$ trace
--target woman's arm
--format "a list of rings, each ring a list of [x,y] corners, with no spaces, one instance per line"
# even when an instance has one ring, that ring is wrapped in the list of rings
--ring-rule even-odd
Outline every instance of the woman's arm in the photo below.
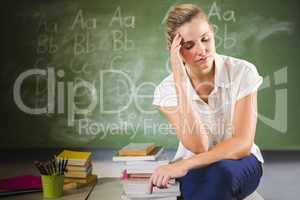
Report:
[[[160,107],[160,110],[164,113],[166,117],[173,126],[179,139],[185,147],[191,151],[196,154],[206,152],[209,147],[208,136],[201,121],[199,114],[193,107],[189,92],[187,86],[188,77],[180,55],[181,42],[182,38],[177,34],[174,39],[171,48],[170,52],[171,56],[171,63],[173,71],[173,75],[175,83],[177,96],[178,96],[178,106],[173,108]]]
[[[225,140],[218,144],[208,151],[197,155],[195,155],[188,159],[179,161],[172,164],[162,166],[156,169],[152,175],[150,181],[152,183],[151,185],[163,186],[167,186],[169,178],[175,178],[185,176],[190,169],[203,167],[224,159],[239,159],[244,157],[250,154],[251,147],[254,141],[255,135],[257,116],[257,93],[255,92],[241,99],[236,103],[233,123],[234,127],[234,134],[232,138]]]
[[[176,134],[178,138],[185,147],[190,151],[196,154],[201,153],[208,151],[209,144],[208,143],[208,137],[203,128],[201,129],[202,126],[200,120],[197,122],[195,118],[197,118],[197,113],[190,113],[188,117],[183,115],[179,107],[160,107],[160,110],[165,116],[169,122],[175,128]],[[183,120],[186,120],[185,125],[183,125]],[[192,123],[187,123],[189,122],[194,122]]]
[[[251,148],[254,142],[256,128],[257,116],[257,93],[255,92],[237,101],[235,108],[233,125],[234,129],[233,137],[229,139],[225,140],[213,147],[210,151],[200,154],[194,156],[187,160],[188,170],[190,169],[208,165],[223,159],[239,159],[244,157],[250,154]]]

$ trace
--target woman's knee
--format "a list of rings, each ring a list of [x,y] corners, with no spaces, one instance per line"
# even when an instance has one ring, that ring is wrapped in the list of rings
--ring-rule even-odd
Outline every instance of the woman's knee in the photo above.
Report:
[[[233,183],[233,171],[230,167],[230,160],[221,160],[209,166],[208,166],[207,170],[208,182],[211,182],[211,184],[220,186],[221,184],[223,188],[231,187]]]
[[[200,168],[196,169],[194,169],[188,172],[189,173],[185,176],[180,178],[181,183],[185,185],[188,185],[188,187],[195,186],[199,185],[200,183],[205,181],[206,180],[205,176],[206,176],[205,170]]]
[[[193,197],[197,192],[200,188],[204,188],[206,184],[206,178],[205,169],[204,169],[198,168],[200,169],[194,169],[190,171],[189,171],[187,175],[179,179],[181,191],[184,198],[185,199],[193,199]]]
[[[191,170],[186,176],[181,178],[181,188],[182,194],[185,199],[232,199],[232,174],[228,168],[228,164],[223,161],[219,161],[205,168]]]
[[[227,199],[225,200],[232,199],[230,200],[235,199],[233,193],[232,187],[233,183],[233,176],[232,172],[229,167],[230,161],[229,164],[226,160],[222,160],[215,163],[209,166],[205,169],[206,174],[205,177],[205,184],[203,184],[201,188],[200,188],[193,194],[191,199],[201,199],[205,200],[209,199],[216,200]]]

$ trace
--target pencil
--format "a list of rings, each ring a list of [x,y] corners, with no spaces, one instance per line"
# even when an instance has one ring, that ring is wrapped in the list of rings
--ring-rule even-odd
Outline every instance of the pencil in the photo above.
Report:
[[[51,175],[51,171],[50,167],[47,162],[45,163],[44,164],[45,168],[46,166],[47,171],[47,175]]]
[[[61,173],[61,160],[59,158],[58,163],[58,175],[62,174]]]
[[[63,174],[68,171],[66,169],[68,162],[68,158],[67,160],[66,158],[65,163],[63,170]]]
[[[56,161],[55,159],[52,159],[52,165],[54,169],[54,173],[57,174]]]
[[[39,170],[40,174],[44,174],[44,172],[40,165],[39,161],[34,161],[34,164],[38,170]]]
[[[50,167],[49,162],[48,160],[45,164],[48,170],[48,175],[52,175],[51,165]]]
[[[39,165],[42,171],[43,176],[44,175],[47,175],[47,171],[44,166],[43,163],[39,162]]]
[[[65,162],[64,157],[61,161],[60,175],[63,175],[63,171],[64,163]]]

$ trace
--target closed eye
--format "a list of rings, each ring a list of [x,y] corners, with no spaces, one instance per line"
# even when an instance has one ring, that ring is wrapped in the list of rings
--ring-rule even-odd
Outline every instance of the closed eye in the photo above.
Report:
[[[196,44],[192,41],[187,42],[183,43],[182,47],[186,49],[190,49]]]
[[[210,40],[210,38],[206,36],[207,37],[202,38],[201,40],[202,42],[206,42]]]
[[[195,42],[193,41],[186,41],[188,42],[183,42],[182,47],[188,50],[192,49],[195,45]],[[206,43],[204,42],[209,42],[210,40],[210,36],[206,36],[208,35],[205,36],[201,38],[201,42]]]

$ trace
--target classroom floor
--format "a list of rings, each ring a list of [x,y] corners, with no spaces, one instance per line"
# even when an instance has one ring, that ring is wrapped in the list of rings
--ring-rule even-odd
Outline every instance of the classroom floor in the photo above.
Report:
[[[298,200],[300,195],[300,152],[264,152],[263,154],[265,159],[264,170],[264,174],[261,182],[258,191],[264,198],[266,200]],[[16,150],[4,151],[0,152],[1,161],[0,168],[0,178],[5,178],[11,176],[30,174],[37,174],[37,170],[32,166],[32,161],[37,160],[42,160],[60,151],[58,150],[41,150],[37,151],[29,150],[22,150],[22,156],[19,155]],[[123,167],[122,163],[115,163],[111,162],[111,158],[114,153],[114,150],[97,150],[93,152],[93,162],[94,164],[93,171],[101,177],[118,177]],[[176,153],[172,150],[165,151],[171,157]]]

